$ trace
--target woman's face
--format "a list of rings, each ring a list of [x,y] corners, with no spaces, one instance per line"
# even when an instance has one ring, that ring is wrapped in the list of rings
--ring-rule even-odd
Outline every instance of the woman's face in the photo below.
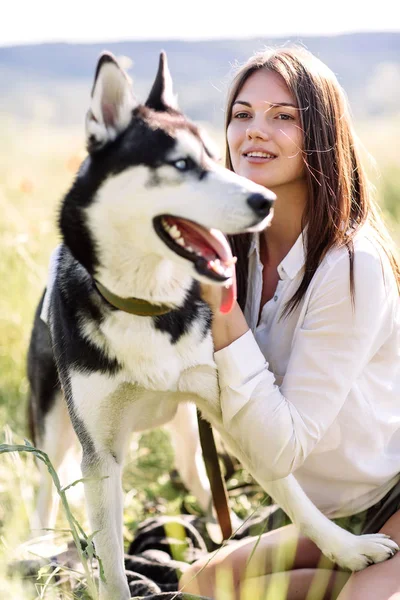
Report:
[[[239,92],[234,102],[227,131],[227,137],[233,169],[236,173],[277,192],[279,187],[298,182],[304,184],[305,178],[305,166],[302,155],[303,139],[299,111],[295,99],[289,91],[282,77],[277,73],[261,68],[249,77]]]

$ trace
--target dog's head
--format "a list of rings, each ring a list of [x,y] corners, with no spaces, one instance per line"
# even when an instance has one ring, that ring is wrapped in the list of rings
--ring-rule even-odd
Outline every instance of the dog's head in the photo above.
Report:
[[[272,215],[273,193],[233,173],[219,165],[209,143],[202,132],[184,116],[177,106],[165,54],[161,53],[157,75],[146,104],[139,104],[135,98],[129,78],[112,55],[105,53],[100,57],[95,74],[91,101],[86,120],[88,156],[82,165],[73,187],[64,200],[60,220],[62,235],[75,257],[104,285],[120,296],[136,296],[155,301],[165,301],[173,287],[185,291],[191,278],[223,286],[231,285],[234,272],[234,260],[224,235],[264,229]]]

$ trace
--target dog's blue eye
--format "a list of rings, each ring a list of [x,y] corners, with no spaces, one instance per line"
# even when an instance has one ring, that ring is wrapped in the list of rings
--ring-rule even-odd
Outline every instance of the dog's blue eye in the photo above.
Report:
[[[173,163],[176,168],[181,171],[185,171],[189,169],[190,167],[189,161],[187,159],[183,159],[183,158],[178,160]]]

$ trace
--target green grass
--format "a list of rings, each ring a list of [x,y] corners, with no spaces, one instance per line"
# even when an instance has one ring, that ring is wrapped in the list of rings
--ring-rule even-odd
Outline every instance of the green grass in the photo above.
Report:
[[[46,281],[49,256],[59,239],[55,224],[60,200],[70,184],[84,153],[83,131],[51,129],[35,124],[24,124],[5,118],[0,121],[2,133],[0,172],[0,331],[0,443],[23,445],[26,435],[26,406],[27,386],[25,362],[34,311]],[[39,581],[23,581],[15,569],[8,570],[8,565],[30,554],[25,545],[28,535],[38,481],[38,472],[31,452],[25,450],[19,453],[0,454],[0,597],[12,600],[32,600],[38,598],[72,598],[68,588],[59,596],[53,580],[44,568]],[[127,459],[123,483],[125,490],[124,530],[126,545],[132,539],[136,527],[144,518],[156,514],[179,514],[182,510],[182,501],[190,511],[197,512],[196,500],[170,482],[169,473],[173,466],[173,454],[168,434],[161,429],[140,436],[137,448],[133,444]],[[394,123],[378,122],[360,125],[359,131],[367,149],[378,159],[376,165],[369,163],[368,168],[395,239],[400,240],[399,218],[400,172]],[[264,495],[245,472],[240,471],[230,482],[231,487],[248,482],[250,487],[245,493],[242,486],[231,493],[231,502],[237,513],[244,518],[263,501]],[[88,533],[83,505],[78,505],[73,514]],[[66,511],[60,514],[57,526],[60,530],[72,528]],[[58,538],[61,545],[65,542],[66,535],[61,533]]]

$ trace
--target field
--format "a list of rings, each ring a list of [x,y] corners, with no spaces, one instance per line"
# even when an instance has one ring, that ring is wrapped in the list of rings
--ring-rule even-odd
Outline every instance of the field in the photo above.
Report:
[[[0,442],[21,444],[26,436],[26,408],[27,382],[25,372],[25,360],[34,310],[46,281],[49,255],[59,240],[55,224],[60,201],[85,154],[83,130],[47,128],[37,123],[24,123],[5,117],[0,121],[2,132],[2,160],[0,164],[0,253]],[[32,455],[22,454],[0,454],[0,597],[12,600],[30,600],[36,598],[67,598],[71,595],[58,596],[51,582],[44,590],[43,577],[37,586],[23,582],[15,570],[9,571],[7,565],[28,555],[28,549],[19,545],[27,540],[38,478]],[[172,451],[167,433],[160,430],[144,435],[132,445],[125,472],[124,487],[129,491],[125,503],[125,526],[126,542],[132,539],[136,526],[144,517],[158,512],[173,514],[181,513],[183,501],[189,511],[197,511],[195,502],[185,491],[171,484],[168,474],[173,467]],[[358,124],[357,129],[366,149],[365,160],[381,206],[395,239],[400,242],[400,163],[394,149],[399,145],[395,133],[400,124],[398,119],[389,121],[373,121]],[[232,500],[235,510],[243,517],[261,501],[262,493],[254,489],[252,494],[238,493]],[[82,506],[79,502],[75,514],[85,529],[87,525]],[[237,479],[230,482],[232,487],[247,480],[247,474],[240,472]],[[58,525],[61,530],[67,527],[65,516],[61,514]],[[66,535],[59,534],[60,545],[65,541]],[[376,163],[370,160],[368,152],[375,157]],[[220,140],[220,132],[211,132]]]

